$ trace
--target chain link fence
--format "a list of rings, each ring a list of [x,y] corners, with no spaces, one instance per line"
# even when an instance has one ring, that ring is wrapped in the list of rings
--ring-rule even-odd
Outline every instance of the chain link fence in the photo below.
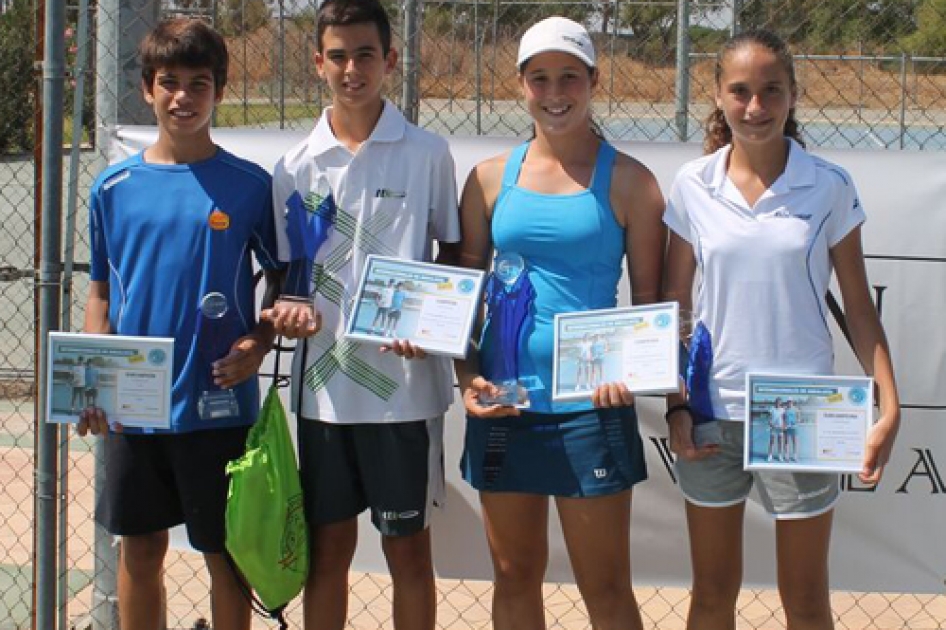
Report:
[[[388,85],[388,96],[423,126],[443,134],[526,136],[531,122],[520,102],[514,64],[518,38],[531,22],[561,13],[585,22],[595,39],[602,73],[594,104],[595,117],[609,139],[698,142],[713,96],[713,53],[732,31],[757,26],[771,27],[792,42],[801,91],[798,114],[810,146],[932,150],[946,149],[946,3],[941,0],[847,0],[593,1],[419,0],[389,7],[402,63]],[[34,606],[34,557],[38,533],[54,528],[61,572],[56,582],[58,628],[116,628],[109,584],[114,585],[114,548],[92,525],[95,444],[64,432],[57,436],[58,504],[56,523],[36,523],[33,498],[44,471],[37,471],[36,364],[38,310],[34,302],[39,256],[42,122],[38,60],[42,58],[44,0],[0,0],[0,239],[0,618],[0,630],[31,627]],[[308,129],[331,98],[313,70],[315,2],[275,0],[68,0],[61,42],[66,50],[64,175],[62,329],[78,329],[88,276],[87,190],[105,162],[97,129],[116,122],[151,123],[151,116],[140,100],[133,46],[159,17],[180,13],[210,20],[226,35],[231,54],[231,77],[215,123],[225,127]],[[940,596],[834,593],[838,628],[942,628],[946,622],[946,598]],[[209,613],[207,579],[198,556],[174,551],[169,557],[166,578],[169,628],[200,627]],[[440,628],[489,628],[490,583],[440,580]],[[351,628],[391,627],[388,576],[364,574],[352,579]],[[683,628],[688,600],[686,589],[641,587],[637,592],[648,628]],[[549,584],[545,595],[550,628],[586,628],[589,624],[575,587]],[[784,628],[776,592],[745,590],[740,602],[739,628]],[[294,626],[302,626],[297,604],[288,613]]]

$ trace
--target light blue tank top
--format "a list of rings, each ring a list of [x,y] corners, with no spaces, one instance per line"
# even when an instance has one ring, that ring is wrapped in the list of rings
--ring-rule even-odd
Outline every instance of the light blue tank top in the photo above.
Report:
[[[529,390],[530,410],[542,413],[564,413],[591,409],[591,402],[553,403],[551,399],[554,314],[614,307],[617,302],[617,288],[622,272],[622,261],[625,251],[625,233],[614,217],[609,200],[612,169],[617,151],[609,144],[602,141],[598,151],[590,188],[574,194],[552,195],[526,190],[517,185],[522,163],[529,147],[528,142],[513,150],[506,165],[501,190],[495,205],[491,225],[493,242],[497,252],[516,252],[524,258],[528,275],[536,294],[533,307],[533,317],[526,323],[519,349],[519,375]],[[493,349],[484,346],[483,353],[490,353]]]

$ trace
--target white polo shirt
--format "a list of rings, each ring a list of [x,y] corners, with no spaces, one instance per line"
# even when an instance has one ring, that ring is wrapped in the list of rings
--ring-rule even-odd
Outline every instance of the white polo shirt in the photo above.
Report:
[[[409,124],[395,106],[385,100],[382,115],[368,140],[354,154],[336,139],[330,126],[332,108],[326,108],[311,135],[289,151],[276,166],[273,187],[280,260],[290,261],[291,249],[287,235],[286,202],[297,191],[302,198],[331,191],[337,207],[335,222],[317,254],[310,290],[314,292],[314,304],[323,316],[322,330],[307,341],[305,370],[300,375],[302,343],[297,350],[293,368],[293,407],[306,418],[338,423],[376,423],[428,419],[444,413],[453,400],[453,377],[450,359],[430,356],[425,359],[406,360],[389,353],[380,353],[378,346],[344,340],[343,335],[347,316],[353,305],[354,293],[369,253],[430,262],[433,241],[458,242],[460,235],[454,163],[445,139]],[[297,409],[299,383],[304,383],[301,410]]]
[[[711,333],[713,361],[709,382],[714,414],[719,419],[744,420],[744,376],[747,371],[774,371],[784,373],[833,374],[833,349],[827,320],[826,295],[832,271],[829,250],[865,220],[852,179],[844,169],[808,153],[791,139],[790,150],[785,171],[751,208],[726,174],[730,145],[683,166],[675,178],[664,219],[669,228],[693,246],[700,279],[694,312]]]

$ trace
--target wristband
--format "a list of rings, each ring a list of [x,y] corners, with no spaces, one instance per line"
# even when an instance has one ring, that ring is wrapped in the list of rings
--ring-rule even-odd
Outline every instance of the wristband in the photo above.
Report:
[[[670,417],[675,413],[680,411],[684,411],[691,412],[690,404],[685,403],[681,403],[672,406],[667,410],[664,416],[665,420],[669,422]]]

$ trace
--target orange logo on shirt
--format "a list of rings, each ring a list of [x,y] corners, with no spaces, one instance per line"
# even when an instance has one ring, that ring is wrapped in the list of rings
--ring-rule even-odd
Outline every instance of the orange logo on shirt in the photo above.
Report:
[[[220,231],[228,229],[230,224],[230,216],[218,209],[214,209],[214,211],[210,214],[208,222],[211,229],[218,231]]]

